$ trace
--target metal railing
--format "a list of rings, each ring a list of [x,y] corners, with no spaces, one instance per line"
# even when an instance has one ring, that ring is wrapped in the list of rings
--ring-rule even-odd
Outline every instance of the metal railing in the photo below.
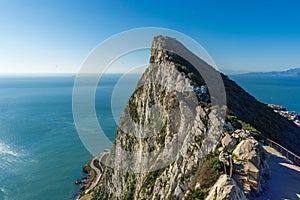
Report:
[[[254,139],[256,139],[262,143],[271,147],[277,150],[286,158],[292,162],[293,162],[294,165],[300,166],[300,156],[292,152],[278,143],[272,140],[261,135],[255,134],[252,135],[256,138]],[[229,176],[232,177],[233,171],[233,164],[232,157],[230,154],[228,158],[229,160]],[[224,162],[224,170],[225,174],[227,174],[226,165]]]
[[[258,137],[260,142],[273,148],[280,152],[283,156],[292,162],[293,162],[293,164],[300,166],[300,156],[292,152],[278,143],[272,140],[261,135],[259,135],[255,134],[254,137]]]

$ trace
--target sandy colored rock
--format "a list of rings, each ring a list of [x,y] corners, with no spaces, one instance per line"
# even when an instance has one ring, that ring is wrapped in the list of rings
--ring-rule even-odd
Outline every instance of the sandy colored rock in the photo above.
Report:
[[[245,140],[242,140],[236,147],[233,152],[235,160],[234,161],[240,169],[236,171],[237,175],[234,176],[239,185],[243,187],[244,191],[247,196],[254,196],[262,191],[265,184],[265,179],[262,177],[266,177],[270,175],[269,168],[267,161],[268,157],[266,152],[260,144],[252,137],[250,137]],[[242,132],[240,130],[239,134]]]
[[[205,199],[208,200],[247,200],[246,196],[244,194],[233,179],[226,175],[222,175],[214,185],[211,189],[207,198]]]
[[[237,139],[236,139],[232,137],[228,134],[226,134],[225,137],[223,137],[221,141],[222,145],[226,151],[231,152],[233,151],[235,146],[237,142]]]

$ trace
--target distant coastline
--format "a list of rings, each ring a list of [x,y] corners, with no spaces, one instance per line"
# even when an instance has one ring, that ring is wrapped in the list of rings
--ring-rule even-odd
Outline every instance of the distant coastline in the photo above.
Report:
[[[290,111],[295,111],[296,113],[300,113],[300,106],[299,102],[300,96],[300,77],[294,76],[280,76],[277,72],[277,76],[272,76],[267,73],[265,75],[261,75],[265,73],[247,73],[249,74],[233,75],[229,75],[230,79],[234,80],[248,92],[260,101],[266,104],[275,104],[283,106]]]
[[[296,125],[300,126],[300,114],[297,113],[293,111],[289,111],[284,107],[280,105],[272,104],[268,104],[268,108],[269,107],[273,109],[275,113],[277,113],[291,121],[293,121]]]
[[[285,77],[289,78],[291,77],[300,78],[300,68],[294,68],[284,71],[280,71],[262,72],[257,72],[239,73],[231,73],[228,75],[235,76],[247,76],[264,77]]]

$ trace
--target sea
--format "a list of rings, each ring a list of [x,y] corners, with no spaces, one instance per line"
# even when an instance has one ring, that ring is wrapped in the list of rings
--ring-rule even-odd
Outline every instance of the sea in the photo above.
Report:
[[[258,100],[264,103],[269,104],[276,104],[284,106],[288,111],[293,111],[300,114],[300,77],[273,77],[255,76],[237,75],[229,76],[229,78],[235,81],[245,90],[253,96]]]
[[[82,166],[93,157],[85,148],[79,137],[74,123],[72,111],[72,95],[75,76],[70,75],[50,76],[32,76],[28,75],[8,76],[2,75],[0,79],[0,200],[67,200],[76,198],[79,188],[74,181],[83,177]],[[95,93],[95,108],[98,120],[101,124],[107,138],[113,142],[119,117],[130,95],[133,91],[140,76],[136,73],[126,77],[120,74],[107,74],[102,76]],[[300,113],[300,78],[262,78],[229,76],[257,99],[265,103],[273,103],[283,105],[288,109]],[[122,78],[127,81],[120,81]]]

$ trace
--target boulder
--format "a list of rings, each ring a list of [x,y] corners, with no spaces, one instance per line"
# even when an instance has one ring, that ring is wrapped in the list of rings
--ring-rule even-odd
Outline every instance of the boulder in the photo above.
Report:
[[[250,162],[246,162],[245,167],[244,167],[246,172],[249,172],[246,174],[249,174],[249,176],[256,180],[260,179],[259,178],[259,174],[260,176],[259,172],[260,172],[254,164]]]
[[[245,140],[241,141],[234,150],[233,153],[237,158],[237,160],[245,161],[249,161],[251,162],[258,168],[259,168],[266,163],[262,162],[267,159],[267,154],[260,144],[254,138],[250,137]]]
[[[239,139],[240,138],[239,134],[238,134],[234,132],[234,134],[233,132],[231,136],[236,139]]]
[[[221,141],[222,145],[226,151],[227,150],[228,152],[232,152],[233,151],[235,146],[237,142],[237,139],[233,137],[232,137],[228,134],[226,134]]]
[[[249,196],[255,195],[262,191],[265,181],[263,178],[265,175],[269,175],[269,168],[267,162],[268,155],[260,144],[254,138],[250,137],[245,140],[242,140],[236,147],[233,152],[234,158],[235,158],[234,162],[243,168],[240,170],[235,170],[239,173],[238,176],[233,176],[239,178],[235,180],[240,184],[240,186],[244,188],[244,192]]]
[[[236,183],[233,179],[226,175],[221,175],[218,180],[211,189],[208,196],[207,196],[206,200],[245,200],[247,199],[243,192]]]

